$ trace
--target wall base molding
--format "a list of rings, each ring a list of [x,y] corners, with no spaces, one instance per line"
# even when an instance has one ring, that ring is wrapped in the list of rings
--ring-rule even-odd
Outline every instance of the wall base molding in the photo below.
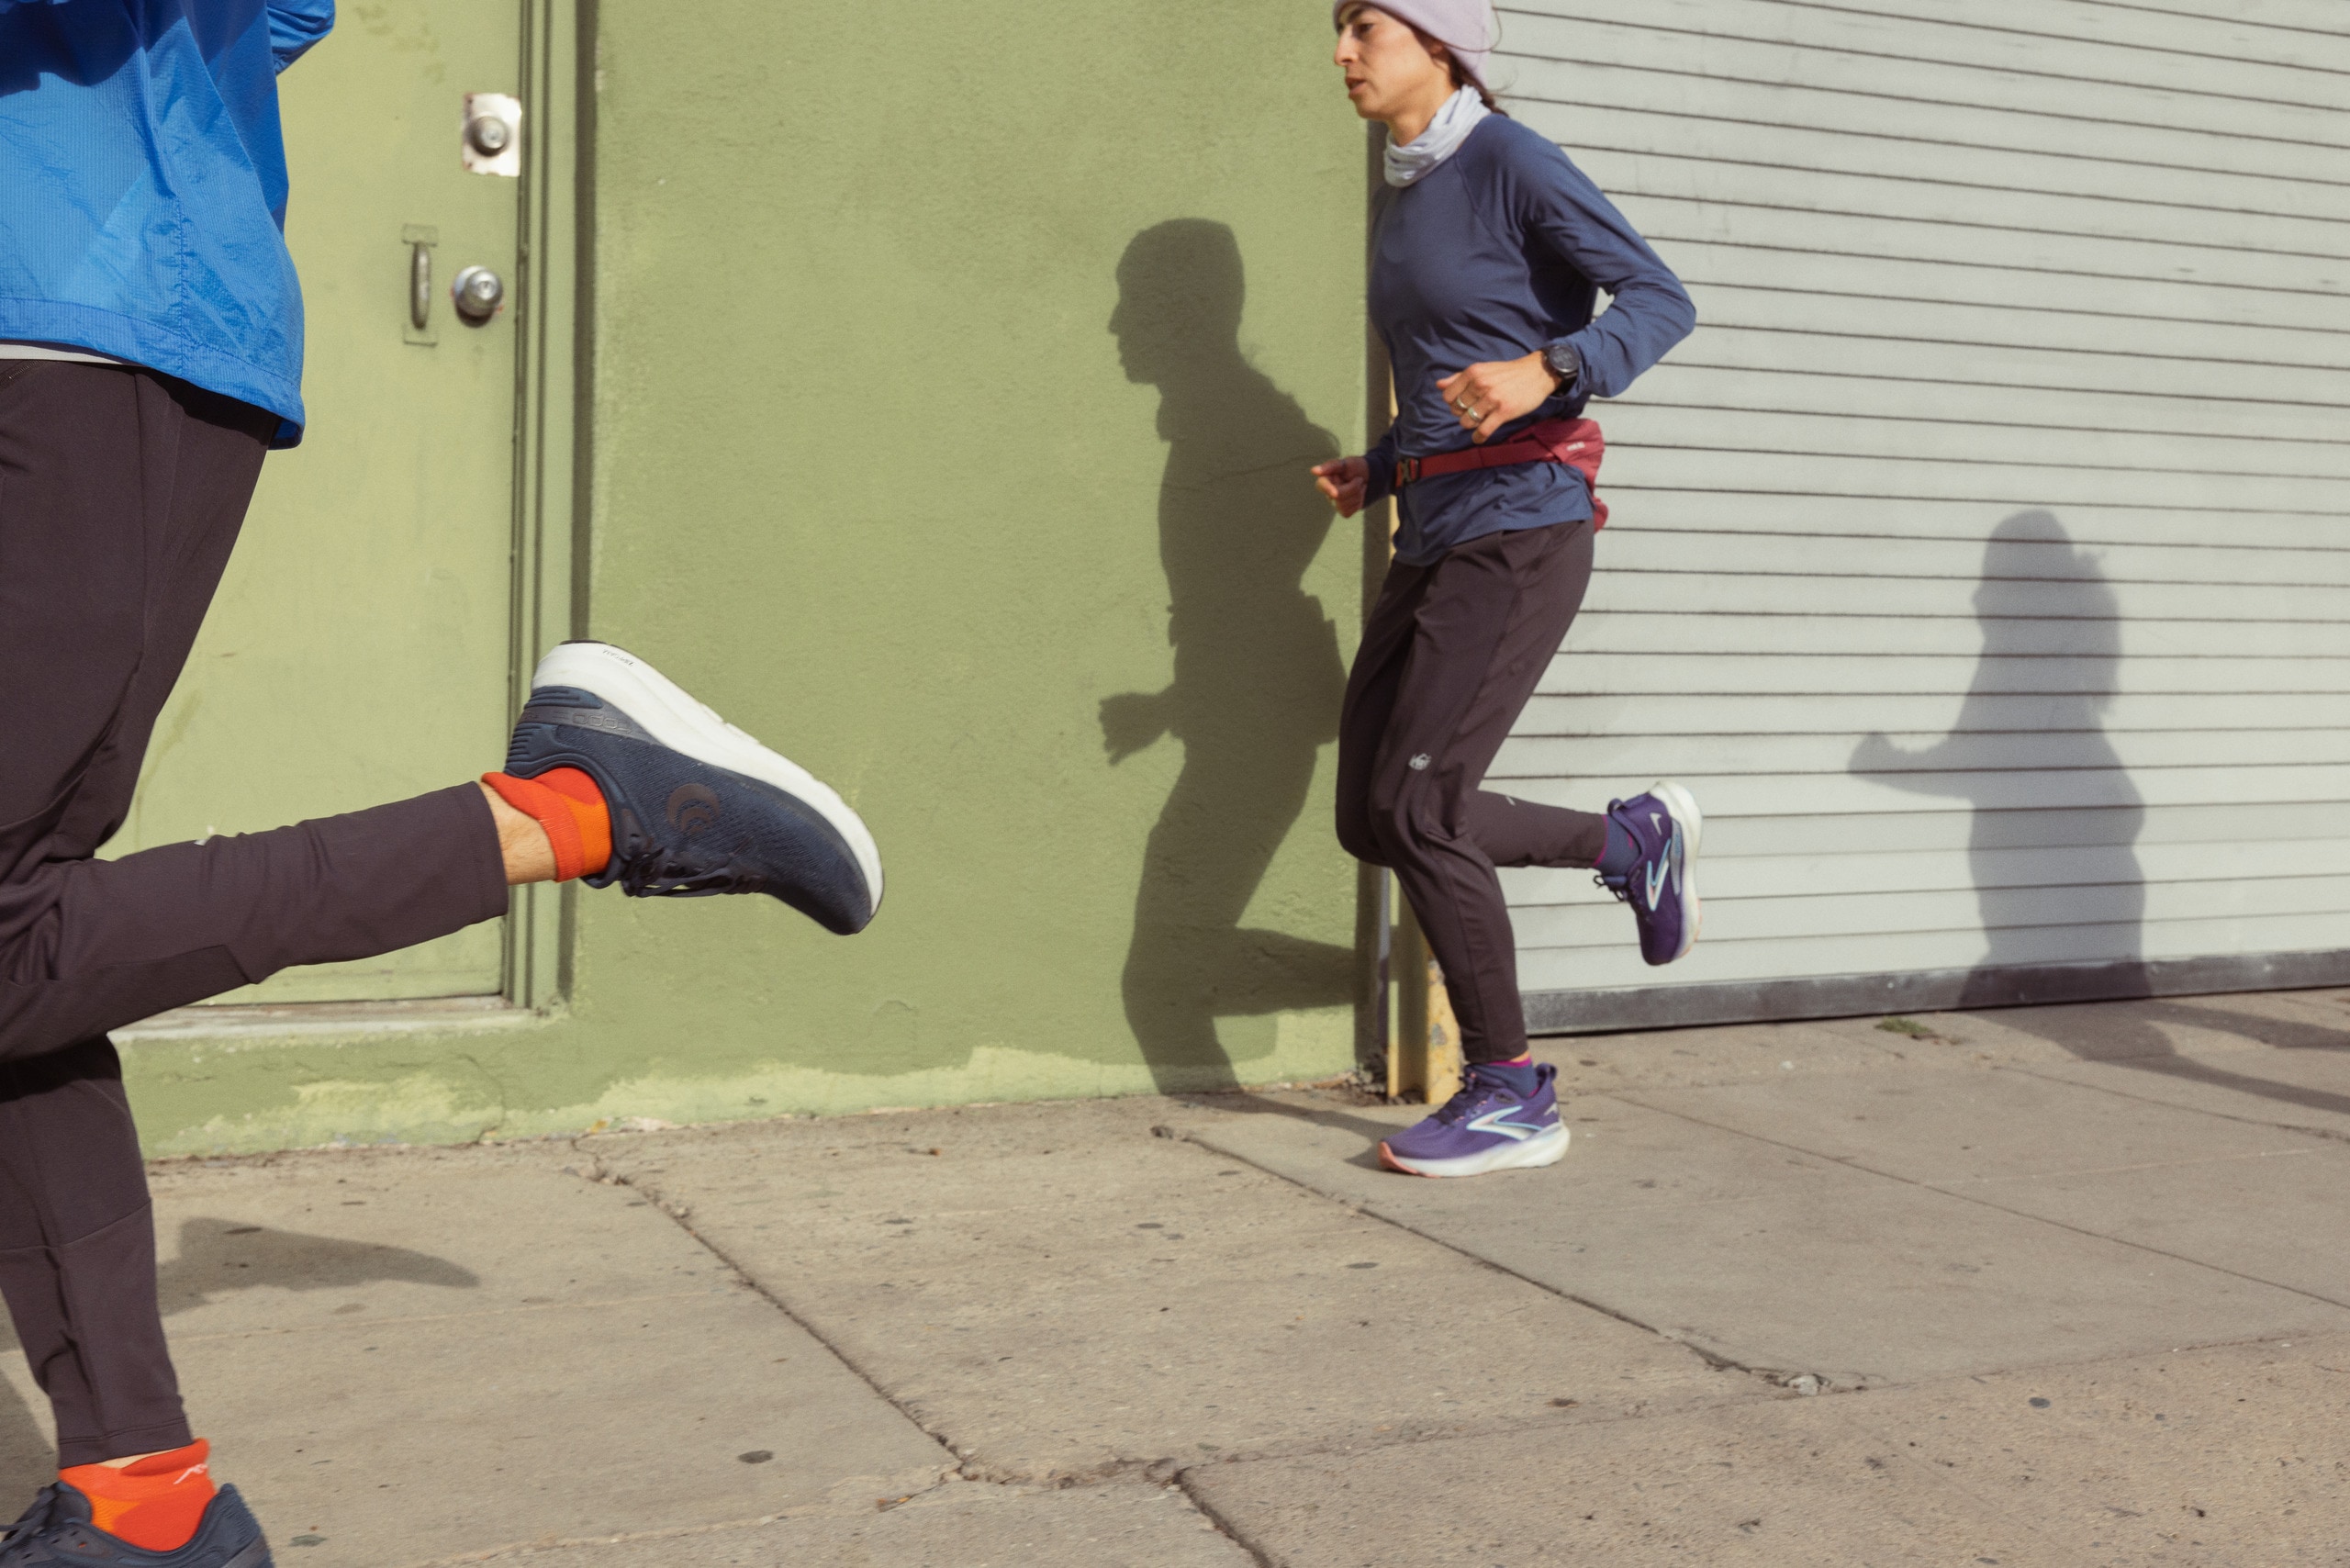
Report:
[[[1848,975],[1697,985],[1527,992],[1524,999],[1529,1032],[1535,1035],[1592,1034],[1732,1023],[1834,1017],[2350,985],[2350,949],[2228,957],[1952,969],[1875,975]]]

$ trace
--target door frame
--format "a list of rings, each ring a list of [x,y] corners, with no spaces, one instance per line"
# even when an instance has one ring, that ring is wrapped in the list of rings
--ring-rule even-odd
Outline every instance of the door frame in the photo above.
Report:
[[[519,95],[524,106],[514,319],[517,333],[509,637],[509,708],[520,711],[538,656],[555,643],[586,633],[589,433],[582,422],[592,408],[593,164],[594,98],[593,64],[594,0],[521,0]],[[576,890],[570,884],[534,884],[515,890],[506,924],[503,994],[510,1005],[543,1013],[559,1007],[568,989]]]

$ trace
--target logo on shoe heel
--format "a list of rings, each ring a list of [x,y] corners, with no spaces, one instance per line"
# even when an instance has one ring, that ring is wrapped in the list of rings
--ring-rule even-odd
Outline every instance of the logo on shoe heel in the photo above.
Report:
[[[1649,866],[1646,874],[1646,894],[1648,905],[1651,912],[1656,911],[1673,871],[1681,862],[1683,856],[1681,829],[1676,822],[1665,852]]]
[[[687,783],[679,786],[667,798],[665,809],[668,822],[688,836],[697,835],[716,824],[721,815],[721,802],[714,791],[699,784]]]

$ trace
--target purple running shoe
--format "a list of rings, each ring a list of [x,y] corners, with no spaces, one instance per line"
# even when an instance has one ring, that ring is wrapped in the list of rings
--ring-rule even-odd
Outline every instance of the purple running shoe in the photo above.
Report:
[[[1565,1155],[1572,1136],[1558,1114],[1552,1065],[1499,1068],[1472,1064],[1460,1090],[1430,1116],[1380,1144],[1381,1160],[1393,1170],[1427,1177],[1457,1177],[1554,1164]],[[1529,1094],[1510,1081],[1530,1079],[1534,1086]]]
[[[1703,913],[1693,876],[1702,834],[1703,817],[1688,790],[1677,783],[1665,780],[1632,800],[1611,801],[1606,815],[1631,837],[1638,854],[1635,862],[1620,879],[1602,874],[1597,881],[1632,907],[1644,960],[1652,967],[1669,964],[1687,955],[1698,937]]]

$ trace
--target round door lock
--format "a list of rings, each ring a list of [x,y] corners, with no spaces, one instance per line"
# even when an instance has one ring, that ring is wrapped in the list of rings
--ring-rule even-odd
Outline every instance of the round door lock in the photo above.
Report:
[[[476,265],[464,267],[455,276],[451,286],[456,313],[468,324],[477,326],[487,323],[498,312],[504,297],[504,287],[501,278],[491,268]]]
[[[507,149],[512,139],[512,129],[505,119],[486,115],[472,118],[465,127],[465,139],[475,151],[485,157],[496,157]]]

